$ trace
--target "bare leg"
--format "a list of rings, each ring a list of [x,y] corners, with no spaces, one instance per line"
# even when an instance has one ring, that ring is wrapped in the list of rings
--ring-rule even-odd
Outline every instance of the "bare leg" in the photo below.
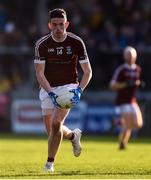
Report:
[[[143,120],[141,111],[138,105],[139,104],[135,104],[132,106],[134,109],[133,119],[132,123],[133,129],[140,129],[143,125]]]
[[[122,130],[119,136],[119,149],[125,149],[126,146],[130,138],[132,130],[132,124],[133,114],[130,112],[124,112],[122,115]]]
[[[48,136],[49,134],[52,130],[52,118],[54,110],[50,110],[50,113],[47,115],[43,116],[43,119]],[[63,137],[65,139],[71,140],[73,135],[72,129],[71,131],[68,127],[67,127],[64,125],[62,125]]]
[[[45,165],[45,170],[51,172],[55,171],[54,170],[54,162],[55,158],[60,146],[63,137],[64,135],[64,138],[71,140],[73,148],[73,153],[76,157],[80,156],[82,148],[81,145],[80,141],[81,135],[81,130],[79,129],[78,128],[73,130],[73,132],[65,126],[63,126],[65,119],[69,112],[69,110],[65,109],[54,109],[54,110],[50,117],[50,115],[45,116],[44,120],[47,132],[49,136],[48,141],[48,157],[47,161]]]
[[[45,126],[47,134],[49,135],[50,132],[51,134],[52,128],[52,124],[51,115],[46,115],[42,117],[44,118],[43,119]]]
[[[70,130],[67,126],[63,125],[62,124],[63,137],[65,139],[71,140],[73,136],[73,134],[72,130]]]
[[[143,122],[141,112],[139,106],[136,104],[134,104],[131,106],[132,110],[131,112],[123,113],[123,119],[124,119],[123,123],[123,127],[122,131],[120,135],[119,142],[119,147],[120,149],[124,149],[128,142],[130,138],[132,130],[141,128],[143,124]]]
[[[131,129],[127,128],[128,127],[123,127],[119,137],[119,149],[122,149],[120,150],[125,149],[126,146],[128,142],[131,135]]]
[[[48,143],[48,157],[50,158],[49,161],[54,161],[55,157],[60,145],[61,141],[62,141],[63,133],[61,129],[61,127],[60,123],[55,123],[55,124],[52,129],[53,129],[51,135],[49,136]]]
[[[55,160],[55,157],[59,148],[63,136],[62,125],[69,111],[70,110],[64,109],[55,109],[54,113],[52,117],[52,131],[49,135],[48,144],[48,157],[53,160],[54,158]]]
[[[128,142],[131,135],[132,130],[141,128],[143,124],[142,115],[139,107],[137,103],[131,105],[131,111],[122,113],[123,121],[122,125],[123,127],[122,131],[120,135],[120,141],[119,139],[120,144],[120,148],[121,150],[123,146],[124,148]]]

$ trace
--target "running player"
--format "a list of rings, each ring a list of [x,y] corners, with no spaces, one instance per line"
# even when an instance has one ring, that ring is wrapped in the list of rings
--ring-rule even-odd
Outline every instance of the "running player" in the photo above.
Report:
[[[36,72],[36,76],[39,83],[41,87],[40,92],[40,96],[42,112],[46,128],[49,136],[48,141],[48,157],[47,161],[45,165],[45,170],[52,172],[54,171],[54,161],[62,139],[62,137],[71,140],[73,147],[73,151],[75,156],[79,156],[81,152],[81,143],[80,145],[81,130],[77,129],[71,131],[70,129],[63,125],[66,118],[70,110],[71,109],[62,109],[58,108],[58,104],[55,100],[56,96],[55,92],[58,88],[66,86],[70,86],[74,89],[75,97],[71,100],[76,104],[80,101],[80,97],[83,91],[91,79],[92,73],[91,67],[87,53],[85,45],[81,38],[72,33],[66,31],[69,25],[66,14],[65,10],[57,8],[49,12],[50,19],[48,25],[50,32],[49,34],[39,39],[36,44],[35,49],[35,60],[34,60]],[[82,80],[79,83],[78,78],[77,64],[79,63],[83,72]]]
[[[110,84],[111,89],[117,91],[116,103],[119,107],[120,105],[121,114],[121,118],[122,130],[120,134],[119,141],[119,149],[125,149],[127,143],[131,135],[132,130],[141,128],[143,124],[142,115],[136,99],[136,92],[141,83],[140,76],[141,78],[141,67],[136,64],[137,54],[136,50],[132,47],[129,46],[124,49],[124,53],[123,54],[125,62],[116,69],[111,81]]]

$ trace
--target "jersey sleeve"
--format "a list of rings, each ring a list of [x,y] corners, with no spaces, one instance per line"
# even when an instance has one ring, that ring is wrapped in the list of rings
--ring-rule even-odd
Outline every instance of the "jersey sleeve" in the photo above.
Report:
[[[39,63],[40,64],[45,63],[46,60],[44,52],[42,47],[39,41],[38,40],[35,46],[35,52],[34,63]]]
[[[78,59],[79,63],[85,63],[89,62],[89,58],[87,52],[86,47],[83,41],[83,40],[80,39],[78,47]]]
[[[116,69],[114,73],[110,82],[110,84],[113,84],[120,81],[121,74],[122,72],[122,68],[120,67]]]

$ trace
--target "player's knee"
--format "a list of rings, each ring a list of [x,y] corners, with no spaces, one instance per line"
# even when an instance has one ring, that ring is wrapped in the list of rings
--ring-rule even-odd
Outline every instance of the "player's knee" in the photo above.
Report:
[[[137,127],[138,125],[138,129],[142,128],[143,124],[141,121],[140,123],[138,123]]]
[[[142,128],[143,124],[142,122],[138,122],[134,123],[133,127],[134,125],[134,129],[138,129],[137,130],[141,128]]]

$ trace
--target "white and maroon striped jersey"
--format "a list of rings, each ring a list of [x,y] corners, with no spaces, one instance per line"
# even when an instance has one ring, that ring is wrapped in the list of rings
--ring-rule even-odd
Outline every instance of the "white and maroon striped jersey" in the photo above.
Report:
[[[56,42],[53,38],[51,34],[49,34],[39,39],[36,44],[35,49],[35,58],[34,63],[45,63],[45,71],[44,73],[46,78],[52,87],[54,87],[72,83],[78,83],[78,77],[77,66],[78,62],[81,63],[86,63],[89,61],[85,45],[81,38],[80,38],[72,33],[67,32],[67,35],[64,41],[60,42]]]

